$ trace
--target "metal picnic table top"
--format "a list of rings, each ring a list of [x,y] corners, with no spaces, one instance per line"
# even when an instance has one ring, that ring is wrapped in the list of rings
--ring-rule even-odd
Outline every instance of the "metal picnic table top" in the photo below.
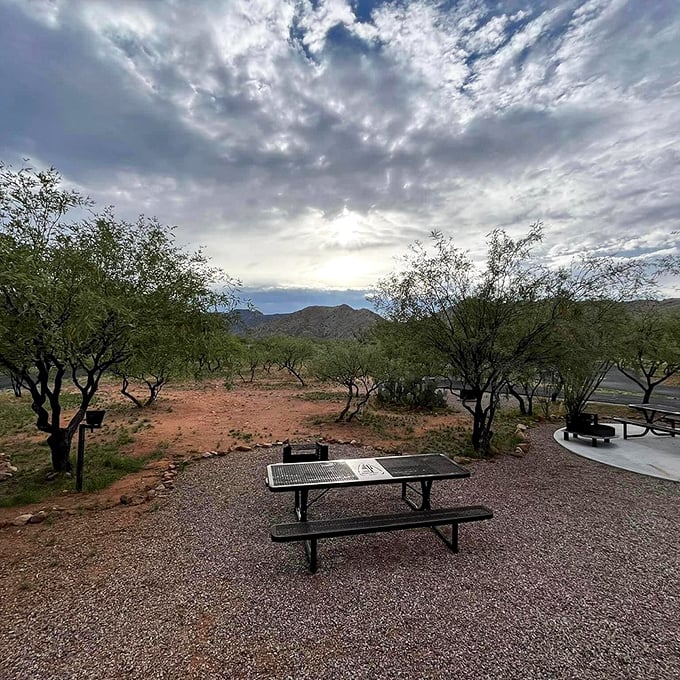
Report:
[[[267,486],[272,491],[292,491],[304,489],[346,487],[371,484],[398,483],[443,479],[465,478],[470,476],[470,472],[443,454],[416,454],[378,457],[307,462],[271,464],[267,466]]]

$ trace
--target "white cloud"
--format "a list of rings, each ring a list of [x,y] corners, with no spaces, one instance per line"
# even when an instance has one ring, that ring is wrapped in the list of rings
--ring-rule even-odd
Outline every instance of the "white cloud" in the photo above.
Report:
[[[368,14],[347,0],[215,0],[198,3],[77,0],[0,3],[0,75],[11,106],[0,112],[0,157],[9,161],[28,156],[56,166],[102,205],[113,203],[129,218],[142,211],[177,225],[184,241],[205,244],[219,264],[248,283],[295,286],[364,286],[393,267],[392,257],[434,227],[453,232],[464,246],[481,253],[485,234],[500,224],[518,233],[539,217],[546,222],[546,258],[561,257],[587,249],[608,254],[667,252],[678,244],[662,238],[679,223],[680,154],[677,150],[677,122],[680,118],[680,7],[672,0],[642,3],[631,0],[566,0],[558,3],[432,2],[377,2]]]

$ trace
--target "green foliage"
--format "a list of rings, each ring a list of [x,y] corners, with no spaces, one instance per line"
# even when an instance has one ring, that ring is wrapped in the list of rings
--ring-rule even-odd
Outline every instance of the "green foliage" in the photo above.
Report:
[[[153,456],[137,457],[121,454],[118,449],[117,445],[92,446],[88,444],[84,472],[83,491],[88,492],[95,492],[106,488],[125,475],[142,470]]]
[[[253,383],[257,369],[262,367],[267,359],[267,347],[264,341],[250,340],[242,340],[238,352],[235,356],[236,360],[235,371],[241,378],[243,382]]]
[[[4,393],[0,392],[0,438],[13,431],[22,430],[28,426],[32,425],[33,414],[30,409],[30,405],[26,398],[20,398],[10,397],[9,393]]]
[[[350,421],[361,414],[371,396],[383,383],[386,377],[388,361],[378,345],[363,343],[353,340],[327,342],[314,358],[312,369],[318,379],[342,385],[347,388],[346,404],[337,419]]]
[[[253,441],[254,436],[251,432],[243,431],[237,428],[232,428],[228,433],[235,439],[241,440],[247,443]]]
[[[261,352],[262,361],[265,363],[269,362],[277,366],[281,370],[286,370],[300,382],[301,386],[305,387],[305,382],[302,374],[305,363],[311,360],[315,352],[315,344],[310,340],[305,338],[284,336],[273,336],[259,341],[258,346]]]
[[[231,292],[215,294],[214,284],[225,275],[209,267],[202,253],[186,253],[174,244],[174,230],[142,216],[133,224],[115,219],[111,210],[77,222],[65,222],[68,210],[92,205],[88,199],[60,188],[61,178],[55,169],[38,173],[27,167],[16,172],[0,163],[0,304],[0,371],[14,378],[30,395],[38,429],[47,434],[55,471],[71,470],[70,451],[72,440],[105,372],[119,370],[123,376],[136,377],[146,383],[153,399],[170,377],[186,367],[212,337],[210,314],[233,303]],[[68,423],[61,423],[63,386],[70,382],[77,388],[78,407]],[[226,279],[226,291],[234,290],[231,281]]]
[[[620,314],[619,306],[609,301],[589,301],[584,303],[574,304],[565,309],[555,329],[555,336],[557,348],[555,352],[555,365],[562,381],[565,411],[571,416],[576,416],[584,410],[588,401],[614,363],[615,353],[615,342]]]
[[[620,333],[617,334],[616,355],[616,363],[619,370],[636,383],[643,391],[643,402],[649,402],[654,389],[661,384],[680,372],[680,315],[675,312],[664,312],[657,304],[649,303],[639,308],[621,310]]]
[[[403,269],[380,282],[373,301],[420,351],[444,357],[451,372],[475,397],[464,406],[473,416],[472,442],[475,449],[485,455],[491,448],[492,425],[500,400],[513,374],[522,373],[529,367],[543,365],[556,347],[553,336],[557,323],[567,309],[577,301],[586,299],[617,300],[640,291],[648,281],[646,265],[636,261],[618,262],[604,258],[586,260],[571,267],[552,270],[537,263],[532,251],[542,238],[542,227],[539,223],[532,225],[526,236],[513,241],[503,230],[494,230],[489,237],[485,268],[479,269],[467,253],[455,247],[452,240],[437,232],[432,233],[432,250],[419,243],[414,244],[405,259]]]
[[[0,414],[5,414],[10,410],[14,411],[11,418],[1,420],[5,425],[1,434],[4,442],[18,442],[5,449],[11,451],[11,463],[17,468],[12,477],[3,481],[0,487],[0,507],[10,507],[41,502],[48,498],[57,496],[64,491],[73,492],[76,480],[69,474],[60,474],[48,479],[50,466],[46,465],[50,453],[45,445],[28,442],[24,439],[15,439],[26,431],[26,420],[23,416],[30,414],[29,399],[17,400],[4,393],[0,397]],[[83,490],[89,492],[101,490],[129,473],[139,471],[153,458],[159,456],[159,451],[145,457],[133,456],[123,450],[135,441],[129,427],[103,428],[94,436],[86,435]]]
[[[431,378],[444,375],[447,369],[444,355],[429,348],[417,338],[416,324],[407,324],[380,322],[373,328],[372,335],[384,356],[389,358],[386,367],[386,376],[378,390],[378,400],[384,404],[388,404],[430,409],[443,407],[446,403],[445,396],[437,388],[436,381]]]
[[[446,406],[446,398],[442,391],[438,389],[436,383],[424,381],[421,377],[407,377],[386,380],[378,390],[377,398],[379,403],[406,406],[413,408],[432,410],[436,408],[442,408]]]
[[[334,392],[311,391],[299,395],[299,399],[312,402],[325,401],[331,401],[336,402],[344,400],[344,393]]]
[[[455,426],[451,427],[443,427],[432,430],[426,433],[419,444],[419,453],[444,453],[450,457],[459,456],[477,457],[478,453],[475,450],[472,444],[471,431],[469,427],[461,426]]]

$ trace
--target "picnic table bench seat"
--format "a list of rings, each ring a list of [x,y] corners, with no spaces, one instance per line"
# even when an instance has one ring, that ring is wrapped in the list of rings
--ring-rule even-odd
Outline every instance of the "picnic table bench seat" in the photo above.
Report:
[[[285,542],[304,541],[307,558],[310,571],[315,572],[317,568],[317,543],[319,539],[424,527],[433,528],[453,552],[458,552],[458,524],[493,518],[493,511],[482,505],[410,512],[295,522],[275,525],[271,529],[271,537],[273,542]],[[451,525],[451,536],[447,537],[437,527]]]

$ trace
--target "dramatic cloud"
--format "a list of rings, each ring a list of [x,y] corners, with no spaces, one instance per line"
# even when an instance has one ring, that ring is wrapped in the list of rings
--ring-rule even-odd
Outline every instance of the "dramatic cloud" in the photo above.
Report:
[[[143,212],[177,226],[180,239],[189,246],[204,246],[210,257],[252,291],[289,289],[291,303],[300,306],[300,290],[363,291],[394,267],[394,257],[435,228],[453,235],[460,246],[482,254],[485,235],[498,225],[517,235],[538,219],[546,225],[542,255],[556,263],[584,251],[625,257],[680,252],[680,163],[680,7],[675,0],[454,1],[236,0],[189,2],[114,0],[0,0],[0,159],[20,166],[22,158],[58,168],[69,182],[127,219]]]

